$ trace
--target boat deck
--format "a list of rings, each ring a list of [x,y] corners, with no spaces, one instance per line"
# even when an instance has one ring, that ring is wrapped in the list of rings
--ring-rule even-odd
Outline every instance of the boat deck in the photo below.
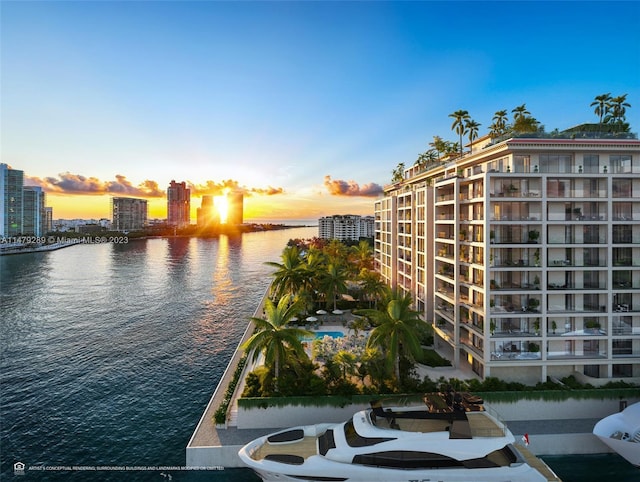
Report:
[[[377,427],[394,429],[409,432],[415,432],[428,433],[449,431],[452,438],[495,437],[501,437],[505,435],[504,427],[488,416],[483,412],[468,412],[465,419],[451,421],[443,419],[397,418],[390,417],[390,418],[377,417],[374,423]]]
[[[301,457],[305,459],[313,455],[317,455],[317,437],[305,437],[302,439],[294,442],[280,443],[273,444],[268,442],[264,443],[251,454],[251,458],[258,460],[264,459],[267,455],[291,455]]]
[[[526,463],[535,469],[541,474],[545,477],[548,482],[563,482],[557,476],[546,464],[546,463],[537,457],[527,449],[520,444],[515,444],[518,450],[526,461]]]
[[[485,414],[485,412],[467,412],[467,418],[471,431],[471,437],[503,437],[505,433],[504,427],[500,425],[494,420]]]

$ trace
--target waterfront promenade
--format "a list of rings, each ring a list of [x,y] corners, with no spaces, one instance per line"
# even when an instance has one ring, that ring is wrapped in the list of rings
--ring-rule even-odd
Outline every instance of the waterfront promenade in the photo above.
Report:
[[[244,467],[236,453],[241,447],[257,437],[294,425],[336,421],[341,421],[357,411],[367,407],[355,406],[338,409],[319,407],[311,413],[309,407],[288,407],[284,409],[253,409],[255,420],[261,423],[252,423],[250,416],[239,424],[237,418],[237,399],[242,390],[242,383],[238,383],[228,413],[228,423],[225,428],[217,428],[212,417],[222,402],[227,388],[232,379],[243,353],[240,347],[253,333],[254,325],[250,322],[186,448],[186,466],[191,467]],[[517,403],[494,403],[486,405],[498,413],[506,423],[518,441],[526,432],[531,443],[528,450],[535,455],[578,455],[610,453],[610,449],[592,434],[593,427],[602,417],[618,411],[619,400],[571,400],[564,402],[549,402],[524,400]],[[470,378],[471,374],[454,368],[432,369],[425,367],[421,375],[427,374],[431,377]],[[266,292],[254,315],[261,316],[266,296]],[[640,392],[637,397],[628,400],[629,404],[640,401]],[[252,368],[249,362],[245,367],[243,376]],[[305,420],[298,424],[295,420]]]

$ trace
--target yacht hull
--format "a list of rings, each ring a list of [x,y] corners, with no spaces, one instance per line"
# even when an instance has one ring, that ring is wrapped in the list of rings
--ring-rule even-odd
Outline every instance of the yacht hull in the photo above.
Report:
[[[623,411],[606,417],[600,421],[594,426],[593,433],[606,445],[612,450],[624,458],[633,465],[640,468],[640,402],[629,406]]]

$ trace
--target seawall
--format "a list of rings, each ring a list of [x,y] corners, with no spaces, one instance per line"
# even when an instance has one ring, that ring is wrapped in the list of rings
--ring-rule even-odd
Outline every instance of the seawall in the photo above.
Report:
[[[528,435],[530,443],[528,449],[535,455],[580,455],[612,452],[592,432],[595,422],[620,410],[620,399],[569,399],[564,401],[521,400],[513,403],[500,402],[484,403],[487,409],[498,414],[519,441],[524,434]],[[361,403],[340,407],[320,406],[314,407],[302,406],[238,409],[236,425],[225,429],[212,428],[216,434],[214,443],[199,445],[194,436],[186,451],[186,465],[193,467],[244,467],[236,453],[243,445],[260,436],[288,427],[326,422],[340,422],[348,419],[357,411],[368,408],[368,404]],[[627,404],[640,402],[640,390],[637,395],[626,397]],[[216,393],[224,390],[219,386]]]

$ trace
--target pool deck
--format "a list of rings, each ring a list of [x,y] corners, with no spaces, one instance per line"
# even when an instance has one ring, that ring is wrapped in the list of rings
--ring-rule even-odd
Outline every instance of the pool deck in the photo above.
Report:
[[[258,437],[274,431],[279,428],[267,429],[240,430],[236,428],[235,417],[237,413],[237,399],[244,388],[245,375],[261,363],[261,358],[253,362],[248,360],[238,385],[235,390],[228,414],[227,428],[216,427],[214,420],[214,413],[223,401],[226,390],[244,353],[239,347],[252,336],[255,328],[254,324],[250,321],[200,420],[187,446],[187,466],[208,467],[220,466],[229,467],[242,467],[237,459],[237,452],[241,446]],[[303,327],[315,332],[340,332],[346,335],[353,332],[346,325],[355,318],[348,310],[338,315],[331,313],[315,316],[318,320]],[[252,316],[257,317],[262,314],[268,290]],[[204,464],[202,454],[204,450],[209,453],[216,452],[215,458],[205,457],[208,461]]]

